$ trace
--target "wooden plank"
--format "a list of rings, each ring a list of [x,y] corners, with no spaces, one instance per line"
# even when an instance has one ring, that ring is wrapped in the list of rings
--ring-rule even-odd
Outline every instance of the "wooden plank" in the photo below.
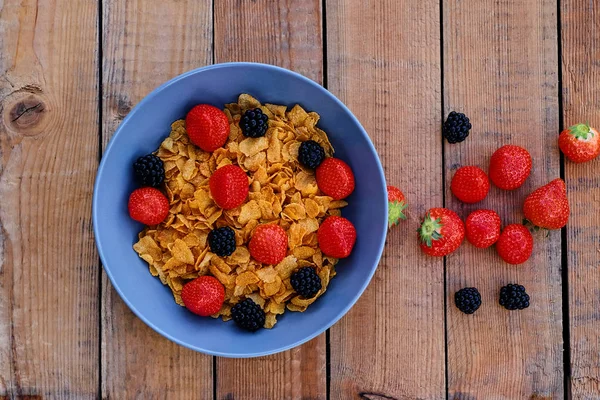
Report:
[[[323,55],[321,23],[321,6],[319,0],[284,0],[276,2],[268,0],[256,0],[244,7],[236,0],[215,0],[215,62],[238,61],[249,61],[270,63],[294,70],[320,83],[323,75]],[[240,360],[217,358],[217,399],[326,399],[326,352],[325,333],[300,347],[280,354],[254,359]]]
[[[600,235],[597,230],[600,225],[600,159],[579,165],[565,160],[565,174],[571,207],[571,215],[567,230],[568,271],[571,353],[571,382],[573,399],[587,399],[598,398],[600,391],[600,313],[600,298],[597,293],[600,283]],[[562,0],[561,5],[563,101],[564,127],[581,122],[587,122],[600,130],[600,65],[597,60],[600,49],[600,30],[588,28],[600,22],[600,3],[581,0]]]
[[[558,131],[558,65],[556,0],[533,2],[527,0],[482,2],[466,2],[458,0],[443,0],[444,86],[445,115],[454,110],[465,112],[471,119],[473,128],[466,142],[454,145],[445,144],[446,205],[464,218],[473,210],[483,208],[496,209],[505,225],[523,221],[522,204],[526,195],[536,188],[560,176],[559,155],[555,138]],[[563,398],[561,263],[561,231],[534,234],[534,253],[529,261],[519,267],[504,263],[492,248],[481,250],[466,243],[454,254],[447,258],[447,314],[448,382],[450,399],[496,399]],[[478,165],[487,171],[491,154],[499,147],[509,143],[525,147],[532,155],[533,169],[530,177],[520,189],[509,192],[492,187],[485,201],[474,205],[461,204],[450,192],[450,181],[459,165]],[[522,311],[508,311],[498,305],[499,289],[510,282],[524,285],[531,298],[531,307]],[[483,305],[473,316],[463,315],[454,305],[454,293],[461,288],[474,285],[481,292]]]
[[[103,140],[105,144],[129,110],[156,86],[185,71],[211,63],[212,17],[212,6],[210,1],[181,0],[165,0],[158,2],[147,2],[139,0],[108,0],[103,2]],[[111,286],[107,276],[103,272],[102,287],[102,395],[106,398],[173,398],[182,399],[211,398],[213,390],[212,357],[191,351],[173,343],[158,335],[132,314]]]
[[[403,189],[409,204],[409,220],[390,231],[385,252],[373,281],[350,313],[331,329],[331,398],[336,399],[439,399],[445,397],[444,288],[443,260],[424,256],[418,247],[415,233],[420,219],[428,208],[442,205],[441,93],[439,3],[433,0],[347,2],[340,0],[329,0],[326,5],[327,25],[327,72],[329,89],[348,105],[369,133],[377,148],[389,182]]]
[[[98,379],[98,285],[97,262],[90,215],[93,182],[98,160],[97,65],[97,4],[93,2],[72,2],[60,0],[18,1],[0,4],[0,108],[2,117],[0,131],[0,398],[22,398],[89,399],[97,397]]]

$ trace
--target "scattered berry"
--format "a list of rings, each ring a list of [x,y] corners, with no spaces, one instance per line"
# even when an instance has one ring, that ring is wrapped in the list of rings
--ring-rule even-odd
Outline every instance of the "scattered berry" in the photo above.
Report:
[[[271,224],[267,224],[263,225],[259,225],[254,231],[248,245],[249,252],[254,259],[260,263],[274,265],[278,264],[284,259],[287,254],[288,244],[288,237],[285,231],[279,225]]]
[[[558,144],[560,149],[568,159],[576,163],[580,163],[589,161],[600,155],[600,139],[598,131],[586,124],[577,124],[566,129],[559,134]]]
[[[165,177],[163,161],[160,158],[153,154],[148,154],[137,159],[133,165],[134,172],[136,179],[140,185],[155,187],[160,186],[163,182]]]
[[[451,111],[443,125],[443,135],[447,140],[450,144],[458,143],[463,141],[469,136],[469,131],[472,127],[468,117],[464,114]]]
[[[455,251],[461,244],[465,235],[465,230],[463,222],[458,215],[454,212],[445,208],[432,208],[427,213],[418,231],[418,236],[421,248],[424,253],[433,256],[445,256]]]
[[[501,220],[499,216],[495,211],[482,209],[474,211],[468,216],[465,223],[466,227],[466,237],[470,243],[479,248],[486,248],[496,243],[500,236],[501,228]]]
[[[236,242],[235,233],[233,229],[229,226],[225,226],[212,230],[208,235],[208,242],[210,247],[210,251],[221,257],[229,256],[235,251],[236,247]]]
[[[128,206],[129,213],[131,218],[146,225],[156,225],[162,222],[167,217],[170,208],[168,199],[156,188],[149,187],[145,187],[134,190],[129,197]]]
[[[332,157],[331,157],[325,159],[316,170],[316,180],[319,188],[322,192],[336,200],[340,200],[345,198],[353,192],[355,185],[354,176],[350,167],[343,161]]]
[[[404,195],[401,190],[393,186],[389,185],[387,186],[388,202],[388,227],[390,228],[393,226],[397,225],[400,220],[406,220],[406,216],[404,214],[404,210],[406,209],[407,205]]]
[[[496,244],[496,248],[497,252],[504,261],[510,264],[522,264],[530,258],[533,248],[533,238],[529,230],[525,226],[518,224],[512,224],[505,227],[500,236]]]
[[[555,179],[546,185],[537,189],[526,198],[523,209],[525,218],[540,228],[553,229],[559,229],[567,224],[569,217],[570,209],[566,192],[566,187],[565,182],[561,179]]]
[[[221,309],[225,296],[225,290],[222,284],[216,278],[206,275],[197,278],[185,284],[182,289],[181,293],[181,297],[185,307],[193,313],[202,316],[208,316],[217,313]]]
[[[228,138],[230,130],[227,117],[223,111],[211,105],[205,104],[201,104],[192,108],[188,113],[185,120],[187,132],[191,142],[206,152],[212,152],[224,145]]]
[[[502,287],[500,293],[499,304],[508,310],[521,310],[529,307],[530,303],[529,304],[530,298],[525,289],[524,286],[516,284],[509,284]]]
[[[458,169],[452,179],[451,184],[451,191],[459,200],[465,203],[475,203],[484,199],[487,195],[489,191],[490,185],[488,177],[481,168],[474,166],[465,166]]]
[[[301,164],[308,168],[312,169],[316,169],[323,161],[325,157],[325,153],[323,148],[315,141],[311,140],[302,142],[300,146],[298,155],[298,159]]]
[[[231,310],[231,316],[235,323],[241,328],[248,331],[255,332],[264,326],[265,322],[265,313],[260,306],[255,303],[252,299],[246,297],[246,299],[234,305]]]
[[[479,292],[477,288],[471,287],[461,289],[455,293],[455,304],[459,310],[466,314],[473,314],[481,305],[481,297]]]
[[[240,167],[236,165],[226,165],[216,170],[210,178],[209,182],[210,192],[213,199],[218,206],[226,210],[237,208],[245,201],[248,195],[249,189],[248,177]]]
[[[319,247],[325,255],[336,258],[345,258],[350,255],[354,246],[356,239],[356,231],[354,226],[348,219],[337,216],[330,216],[323,221],[317,232],[317,238]]]
[[[291,275],[290,282],[295,291],[302,296],[307,299],[314,297],[321,289],[322,287],[320,278],[317,274],[315,268],[309,267],[302,267],[296,271]]]
[[[489,176],[491,180],[498,188],[506,190],[512,190],[521,186],[529,176],[532,166],[532,160],[528,151],[521,147],[513,145],[505,145],[496,150],[490,159]]]
[[[256,108],[245,111],[239,123],[241,129],[243,134],[247,137],[256,138],[264,136],[267,130],[268,126],[268,116],[262,112],[261,108]]]

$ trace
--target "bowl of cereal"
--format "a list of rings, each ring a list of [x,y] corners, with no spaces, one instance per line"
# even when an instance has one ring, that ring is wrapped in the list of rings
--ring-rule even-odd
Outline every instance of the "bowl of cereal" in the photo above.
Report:
[[[224,63],[197,69],[176,77],[148,94],[124,119],[108,144],[98,170],[93,197],[93,220],[96,243],[105,270],[117,292],[132,311],[150,327],[168,339],[194,350],[223,357],[256,357],[284,351],[312,339],[333,325],[355,304],[371,280],[382,254],[387,230],[387,192],[382,166],[367,133],[347,107],[323,87],[299,74],[275,66],[251,63]]]

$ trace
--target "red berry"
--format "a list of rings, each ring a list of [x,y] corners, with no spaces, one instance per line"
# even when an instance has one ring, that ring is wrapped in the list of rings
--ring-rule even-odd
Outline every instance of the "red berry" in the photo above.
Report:
[[[525,218],[530,221],[536,226],[547,229],[559,229],[566,225],[569,219],[570,207],[568,201],[565,182],[561,179],[556,179],[537,189],[526,198],[523,209]]]
[[[133,191],[129,197],[128,206],[129,213],[131,218],[146,225],[156,225],[162,222],[167,217],[170,208],[168,199],[158,189],[150,187],[143,187]]]
[[[181,298],[186,308],[193,313],[202,316],[208,316],[219,312],[223,304],[225,296],[225,291],[223,286],[215,277],[209,276],[200,276],[184,285],[181,292]]]
[[[287,256],[288,242],[288,237],[285,231],[279,225],[269,224],[260,225],[254,230],[248,246],[249,251],[252,257],[257,261],[264,264],[275,265],[280,263]]]
[[[406,209],[407,205],[405,197],[401,190],[393,186],[389,185],[387,186],[388,200],[388,227],[390,228],[398,223],[401,219],[406,220],[406,215],[405,217],[404,210]]]
[[[326,256],[337,258],[345,258],[350,255],[354,246],[356,239],[356,231],[354,226],[348,219],[337,216],[331,216],[324,220],[318,230],[317,236],[319,247]]]
[[[522,264],[530,258],[533,248],[533,238],[529,230],[525,226],[518,224],[512,224],[505,227],[500,236],[496,244],[496,249],[501,258],[506,262],[510,264]]]
[[[451,182],[451,191],[459,200],[465,203],[475,203],[484,199],[487,195],[489,191],[490,185],[488,177],[481,168],[474,166],[464,166],[457,170]]]
[[[316,179],[319,189],[325,194],[337,200],[343,199],[350,195],[353,191],[355,186],[354,176],[350,167],[343,161],[339,159],[331,157],[324,160],[316,170]]]
[[[532,160],[528,151],[521,147],[513,145],[505,145],[495,151],[490,160],[489,177],[494,184],[501,189],[508,190],[512,190],[521,186],[526,180],[530,173],[532,165]]]
[[[496,243],[500,235],[501,229],[501,220],[499,216],[495,211],[489,210],[475,210],[466,218],[466,237],[470,243],[479,248],[486,248]]]
[[[230,164],[217,169],[210,178],[209,183],[210,192],[213,199],[218,206],[226,210],[237,208],[246,200],[249,190],[248,176],[239,166]]]
[[[589,161],[600,155],[600,137],[598,131],[586,124],[577,124],[566,129],[559,135],[558,144],[560,149],[568,159],[576,163],[580,163]]]
[[[230,132],[229,123],[227,117],[223,111],[211,105],[205,104],[201,104],[196,106],[189,111],[186,117],[186,130],[192,143],[199,147],[206,152],[212,152],[218,148],[223,146],[227,140]]]
[[[420,246],[423,252],[432,256],[445,256],[455,251],[461,245],[465,235],[465,230],[463,222],[457,214],[449,209],[441,208],[432,208],[427,213],[418,231],[418,235],[420,242]]]

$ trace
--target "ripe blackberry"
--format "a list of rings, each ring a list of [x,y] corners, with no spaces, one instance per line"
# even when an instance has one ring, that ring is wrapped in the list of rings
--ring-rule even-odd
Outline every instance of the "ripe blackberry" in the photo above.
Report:
[[[233,306],[231,310],[231,316],[234,321],[240,328],[253,332],[263,327],[265,323],[265,314],[261,307],[255,303],[252,299],[247,298]]]
[[[508,310],[514,310],[518,309],[521,310],[529,307],[530,303],[529,302],[530,298],[525,289],[522,285],[514,284],[509,284],[502,287],[500,293],[499,304]]]
[[[220,228],[214,229],[208,234],[208,240],[211,252],[212,252],[221,257],[228,256],[234,252],[236,248],[236,244],[235,233],[233,229],[227,226],[225,226]]]
[[[321,164],[325,157],[325,153],[323,148],[315,141],[311,140],[302,142],[300,146],[298,155],[298,159],[300,163],[306,167],[311,169],[315,169]]]
[[[473,314],[481,305],[481,297],[479,292],[477,288],[471,287],[461,289],[455,293],[455,304],[459,310],[466,314]]]
[[[254,109],[250,109],[244,112],[239,124],[243,134],[247,137],[256,138],[264,136],[268,127],[268,116],[264,114],[260,108],[256,108]]]
[[[315,268],[309,267],[303,267],[295,271],[291,276],[290,281],[292,286],[296,292],[302,296],[307,299],[314,297],[322,288],[321,281],[319,277],[316,272]]]
[[[472,127],[468,117],[464,114],[453,111],[448,115],[447,119],[443,125],[443,135],[447,140],[448,142],[452,144],[464,141],[467,137],[469,135],[469,131]]]
[[[140,185],[156,187],[162,184],[165,177],[163,161],[158,157],[153,154],[148,154],[137,159],[133,165],[134,172],[136,179]]]

